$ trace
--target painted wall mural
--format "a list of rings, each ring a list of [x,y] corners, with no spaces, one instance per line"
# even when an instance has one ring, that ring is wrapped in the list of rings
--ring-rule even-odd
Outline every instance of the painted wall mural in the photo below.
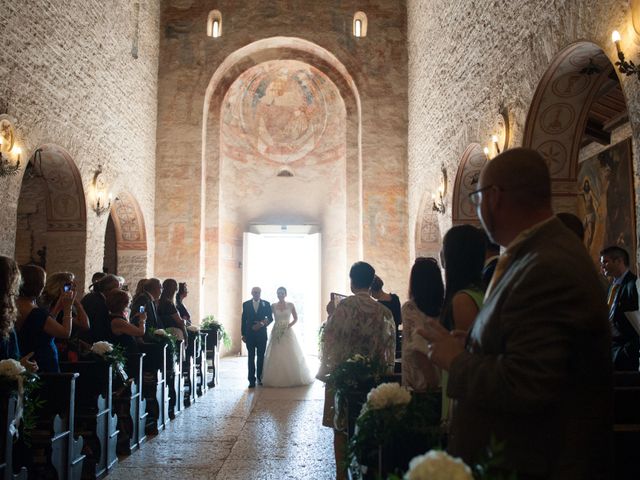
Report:
[[[598,263],[600,250],[606,246],[617,245],[626,249],[632,257],[636,249],[635,211],[632,169],[632,157],[631,142],[629,138],[580,163],[578,178],[578,215],[583,221],[585,229],[585,243],[594,261]]]

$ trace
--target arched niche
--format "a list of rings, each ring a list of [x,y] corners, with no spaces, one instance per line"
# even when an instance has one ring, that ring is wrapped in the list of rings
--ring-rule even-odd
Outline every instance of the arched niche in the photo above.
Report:
[[[471,202],[469,198],[469,194],[477,189],[480,172],[488,160],[481,145],[476,143],[471,143],[465,150],[461,158],[457,172],[454,187],[452,199],[452,225],[472,224],[480,227],[479,220],[477,216],[476,208]]]
[[[124,277],[130,289],[134,289],[139,279],[147,277],[147,241],[146,228],[143,215],[138,203],[133,195],[127,192],[120,192],[113,203],[105,233],[105,246],[104,265],[109,272]],[[115,267],[115,271],[111,270]]]
[[[614,67],[599,45],[589,42],[578,42],[567,47],[556,56],[540,81],[527,116],[523,145],[534,149],[541,153],[548,164],[552,180],[553,205],[556,212],[575,213],[582,220],[586,230],[585,243],[597,264],[599,251],[605,246],[616,244],[625,247],[632,257],[636,257],[636,222],[631,139],[632,130],[629,122],[626,99]]]
[[[44,143],[34,151],[24,172],[18,201],[15,257],[19,264],[32,263],[41,265],[50,273],[61,271],[70,271],[75,274],[78,285],[84,285],[87,233],[86,202],[81,176],[74,161],[67,151],[58,145]]]
[[[431,257],[435,258],[439,261],[442,244],[442,239],[438,219],[438,214],[432,209],[432,197],[426,192],[423,196],[416,224],[415,233],[415,257]]]
[[[242,269],[242,228],[221,224],[221,212],[224,201],[224,193],[221,187],[222,162],[221,149],[221,117],[227,92],[237,79],[251,69],[271,61],[290,61],[299,62],[313,67],[331,82],[344,103],[345,119],[345,169],[341,172],[334,172],[334,177],[340,177],[346,184],[346,237],[346,253],[342,268],[337,270],[335,275],[345,278],[349,263],[361,258],[363,232],[362,213],[361,111],[359,94],[353,79],[343,64],[327,50],[311,42],[299,38],[283,37],[274,37],[252,43],[230,54],[215,72],[206,91],[203,116],[203,146],[202,166],[204,182],[203,237],[206,241],[203,246],[204,257],[202,279],[192,279],[188,281],[203,285],[202,291],[208,293],[201,303],[203,312],[216,312],[221,319],[232,318],[242,295],[240,291]],[[235,324],[229,324],[230,333],[239,335]],[[323,293],[329,288],[323,275]],[[251,203],[250,191],[246,201]],[[273,177],[280,169],[274,168]],[[288,179],[295,182],[297,177]]]

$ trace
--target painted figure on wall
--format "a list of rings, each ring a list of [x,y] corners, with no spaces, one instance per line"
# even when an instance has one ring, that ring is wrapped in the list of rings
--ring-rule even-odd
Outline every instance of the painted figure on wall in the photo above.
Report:
[[[636,246],[635,219],[635,209],[632,178],[631,145],[630,140],[625,140],[590,158],[581,163],[578,176],[578,216],[582,218],[585,229],[585,244],[595,262],[598,263],[598,253],[604,245],[618,245],[630,252],[635,252]]]

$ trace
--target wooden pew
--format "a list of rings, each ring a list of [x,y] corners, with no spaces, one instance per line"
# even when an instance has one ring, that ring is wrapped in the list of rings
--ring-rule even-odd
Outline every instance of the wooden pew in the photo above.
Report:
[[[199,332],[198,345],[195,359],[196,371],[196,394],[199,396],[203,396],[208,389],[207,378],[207,368],[206,345],[208,334],[204,332]]]
[[[83,467],[82,479],[95,479],[102,478],[107,475],[117,461],[116,448],[118,432],[117,427],[117,416],[113,413],[112,402],[113,393],[112,374],[112,367],[109,363],[102,361],[81,361],[79,362],[60,362],[60,367],[63,372],[75,372],[79,374],[76,384],[77,393],[75,419],[75,430],[83,435],[84,441],[84,452],[86,456]]]
[[[184,379],[184,404],[186,408],[196,402],[195,388],[196,384],[196,374],[195,357],[198,340],[198,336],[192,332],[188,332],[188,337],[186,340],[186,349],[185,356],[182,363],[182,375]]]
[[[159,431],[164,429],[168,420],[169,400],[169,396],[168,387],[166,381],[167,377],[166,368],[166,345],[158,343],[144,343],[139,345],[140,351],[145,353],[143,364],[143,396],[146,402],[147,419],[145,429],[146,435],[156,435]]]
[[[141,353],[127,354],[126,372],[129,378],[126,387],[113,394],[113,407],[118,419],[118,440],[116,448],[117,455],[129,455],[134,450],[138,449],[146,439],[145,426],[147,417],[146,408],[146,402],[142,395],[142,385],[143,377],[142,368],[145,354]]]
[[[210,370],[212,373],[212,379],[207,384],[210,389],[219,383],[219,364],[220,350],[221,336],[218,329],[202,329],[201,332],[207,334],[206,341],[206,354],[207,374]]]
[[[13,448],[15,436],[15,425],[16,409],[18,398],[18,392],[14,390],[10,390],[0,389],[0,427],[3,433],[0,437],[0,477],[4,480],[27,480],[27,469],[23,466],[16,475],[14,474],[13,463]]]
[[[181,340],[176,340],[176,353],[174,358],[171,359],[172,355],[167,348],[167,365],[173,364],[173,367],[168,374],[168,379],[167,384],[169,387],[169,418],[173,419],[184,410],[184,379],[181,373],[181,369],[184,359],[184,342]]]
[[[640,462],[637,461],[638,451],[640,444],[640,372],[614,372],[614,442],[615,476],[616,480],[636,480],[640,478]]]
[[[14,456],[21,466],[28,464],[29,479],[54,478],[69,480],[80,480],[85,456],[82,452],[83,442],[82,436],[76,439],[74,434],[75,414],[76,385],[77,373],[39,373],[41,385],[37,394],[44,402],[42,406],[37,413],[36,424],[31,434],[31,447],[26,447],[23,442],[19,454]]]

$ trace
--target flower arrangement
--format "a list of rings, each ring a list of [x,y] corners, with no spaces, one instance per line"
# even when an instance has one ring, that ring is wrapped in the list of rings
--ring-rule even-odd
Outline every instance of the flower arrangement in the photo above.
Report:
[[[415,457],[409,462],[409,469],[405,476],[405,480],[473,480],[472,471],[461,459],[448,455],[445,451],[431,450],[425,454]]]
[[[405,471],[411,459],[419,453],[424,451],[425,446],[433,448],[441,444],[440,416],[441,412],[441,394],[437,392],[426,394],[413,394],[405,388],[396,383],[384,383],[371,390],[357,420],[354,434],[350,440],[348,454],[351,465],[361,466],[362,472],[372,468],[380,475]]]
[[[356,391],[367,392],[380,383],[382,378],[386,372],[386,366],[377,359],[372,359],[360,354],[356,354],[340,364],[328,375],[327,384],[335,390],[339,394],[345,394]]]
[[[147,329],[145,336],[145,340],[152,343],[167,344],[167,356],[174,361],[168,362],[167,369],[173,369],[174,365],[177,361],[177,339],[175,336],[163,329],[155,329],[152,327]]]
[[[125,370],[126,362],[126,357],[124,348],[120,346],[114,346],[110,343],[105,341],[99,341],[93,343],[90,349],[90,354],[96,359],[102,360],[112,366],[112,376],[114,383],[114,388],[119,388],[128,380],[128,376]]]
[[[38,375],[27,371],[21,363],[13,359],[5,359],[0,361],[0,384],[4,389],[17,391],[18,401],[16,409],[15,424],[18,429],[18,435],[21,436],[26,445],[30,446],[31,433],[35,425],[38,411],[45,402],[39,399],[37,392],[40,387],[40,383]]]
[[[169,334],[163,329],[155,329],[153,332],[153,334],[161,337],[168,337]]]
[[[191,326],[187,326],[186,328],[188,332],[197,333],[201,332],[200,331],[199,327],[194,325],[189,325]]]
[[[91,352],[103,357],[107,354],[113,352],[113,346],[111,343],[104,341],[99,341],[94,343],[91,347]]]
[[[209,314],[203,319],[201,323],[201,328],[208,330],[218,330],[221,334],[223,345],[229,350],[232,346],[232,342],[230,337],[226,331],[223,325],[215,319],[214,315]]]

